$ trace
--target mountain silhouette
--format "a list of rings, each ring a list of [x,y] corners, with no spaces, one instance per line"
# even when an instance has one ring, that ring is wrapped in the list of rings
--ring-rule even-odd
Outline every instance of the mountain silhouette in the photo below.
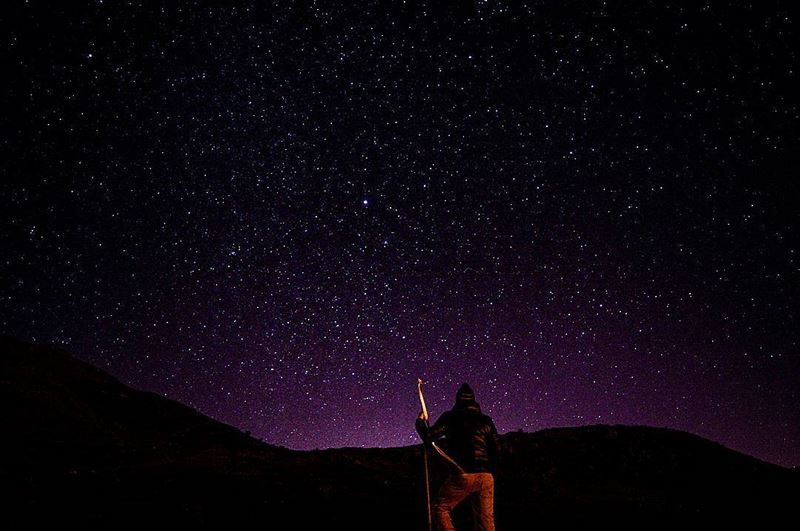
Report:
[[[104,372],[56,348],[34,345],[3,336],[0,340],[0,412],[1,416],[0,480],[6,487],[0,515],[1,528],[34,527],[256,527],[268,529],[426,529],[421,446],[297,451],[269,445],[170,399],[130,388]],[[691,434],[663,428],[600,425],[503,434],[504,456],[497,474],[496,511],[497,529],[539,529],[573,527],[790,527],[800,488],[800,471],[769,464]],[[460,529],[471,529],[466,508],[455,514]],[[445,474],[441,464],[434,464],[433,487]],[[413,429],[411,419],[397,419]]]

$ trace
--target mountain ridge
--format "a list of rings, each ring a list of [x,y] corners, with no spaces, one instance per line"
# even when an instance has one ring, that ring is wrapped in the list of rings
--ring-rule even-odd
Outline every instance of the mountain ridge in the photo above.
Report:
[[[277,521],[280,528],[424,529],[425,525],[421,446],[370,448],[349,447],[312,450],[295,450],[267,444],[176,401],[128,387],[110,375],[58,348],[33,345],[5,337],[0,337],[0,410],[5,420],[0,477],[15,488],[0,519],[13,525],[52,525],[47,509],[57,508],[59,526],[122,525],[128,527],[163,525],[199,527],[254,527]],[[496,519],[503,528],[582,526],[639,526],[779,524],[791,511],[793,497],[800,491],[797,471],[759,460],[693,434],[667,428],[595,425],[503,434],[504,456],[497,473]],[[446,471],[436,462],[432,471],[435,485]],[[463,524],[470,516],[462,509],[456,517]]]

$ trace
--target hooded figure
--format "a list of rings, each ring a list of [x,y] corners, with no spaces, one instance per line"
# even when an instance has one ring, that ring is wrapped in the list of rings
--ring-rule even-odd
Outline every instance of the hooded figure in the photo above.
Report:
[[[494,479],[492,473],[500,455],[500,446],[498,434],[491,418],[482,413],[472,388],[466,382],[458,390],[455,403],[452,409],[443,413],[433,426],[428,428],[421,414],[416,421],[416,429],[426,444],[444,438],[447,442],[447,453],[459,465],[463,472],[454,470],[441,486],[434,504],[434,512],[440,531],[454,531],[451,515],[453,508],[466,498],[470,497],[476,529],[482,531],[494,531],[493,511]]]

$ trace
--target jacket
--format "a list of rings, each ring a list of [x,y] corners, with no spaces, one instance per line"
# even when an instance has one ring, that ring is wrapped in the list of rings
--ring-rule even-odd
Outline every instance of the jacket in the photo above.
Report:
[[[482,414],[478,403],[474,401],[464,402],[459,401],[452,409],[443,413],[430,429],[422,419],[417,419],[416,428],[424,442],[428,443],[443,438],[447,441],[446,452],[467,472],[492,472],[496,466],[500,456],[500,441],[495,425],[489,416]]]

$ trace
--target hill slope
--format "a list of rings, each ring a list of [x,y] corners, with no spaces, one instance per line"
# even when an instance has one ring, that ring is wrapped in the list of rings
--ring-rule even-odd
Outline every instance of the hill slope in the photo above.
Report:
[[[151,527],[155,526],[297,528],[425,529],[424,487],[421,481],[421,447],[382,449],[337,449],[303,452],[267,445],[174,401],[129,388],[103,372],[73,358],[61,350],[22,343],[6,337],[0,341],[0,413],[3,419],[0,478],[12,493],[3,499],[0,526],[78,526]],[[497,475],[496,518],[502,530],[572,526],[725,527],[775,524],[791,514],[791,504],[800,492],[797,472],[762,462],[687,433],[646,427],[592,426],[503,435],[505,457]],[[434,483],[440,481],[444,470],[434,468]],[[469,516],[464,509],[459,516],[463,524]]]

